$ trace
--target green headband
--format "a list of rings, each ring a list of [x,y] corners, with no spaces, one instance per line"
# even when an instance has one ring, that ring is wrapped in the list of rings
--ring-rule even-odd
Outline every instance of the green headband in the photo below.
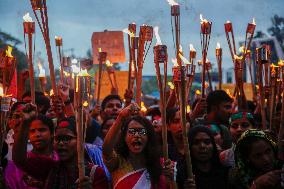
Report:
[[[249,119],[254,119],[252,114],[248,112],[240,112],[236,113],[232,115],[231,116],[229,120],[230,125],[233,121],[234,121],[238,119],[246,118]]]

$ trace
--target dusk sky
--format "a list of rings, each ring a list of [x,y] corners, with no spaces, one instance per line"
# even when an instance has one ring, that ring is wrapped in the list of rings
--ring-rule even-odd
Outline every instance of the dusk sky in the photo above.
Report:
[[[47,0],[50,31],[50,36],[53,48],[53,56],[57,65],[58,63],[54,46],[54,36],[58,35],[63,37],[64,49],[74,48],[75,56],[82,57],[86,56],[87,50],[91,48],[91,37],[93,32],[106,30],[121,30],[127,27],[129,23],[135,22],[138,26],[144,24],[160,27],[160,34],[163,44],[168,45],[169,59],[169,64],[174,53],[170,22],[170,7],[166,0],[79,0]],[[199,36],[200,25],[199,14],[203,14],[203,17],[213,22],[211,39],[208,58],[215,63],[215,51],[216,43],[220,41],[224,54],[224,68],[228,68],[232,66],[232,62],[229,53],[224,30],[224,23],[229,19],[233,24],[236,40],[238,42],[244,40],[247,23],[251,22],[253,17],[256,19],[257,26],[256,31],[260,30],[267,33],[267,28],[271,27],[271,17],[276,14],[280,16],[284,17],[283,6],[284,8],[284,0],[180,0],[181,10],[181,41],[186,57],[188,57],[189,43],[193,44],[197,51],[199,60],[201,55],[200,46],[200,34]],[[14,36],[23,41],[23,36],[22,17],[28,11],[34,19],[29,0],[0,0],[0,29]],[[145,75],[155,75],[153,63],[153,51],[151,47],[145,63],[143,73]],[[42,40],[42,36],[37,26],[36,43],[36,51],[42,51],[42,57],[46,59],[45,49]],[[127,59],[128,55],[127,39],[125,34],[125,47]],[[127,69],[127,63],[123,63],[122,68]],[[154,38],[152,46],[157,42]],[[66,55],[70,54],[70,51],[65,51]],[[24,51],[24,45],[19,46]],[[44,66],[47,68],[47,61]]]

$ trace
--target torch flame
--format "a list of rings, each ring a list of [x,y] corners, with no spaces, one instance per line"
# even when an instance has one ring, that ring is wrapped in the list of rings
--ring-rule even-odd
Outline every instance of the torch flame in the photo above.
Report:
[[[168,3],[170,3],[168,4],[172,6],[179,5],[178,3],[173,0],[167,0]]]
[[[39,75],[39,77],[45,77],[45,71],[43,67],[40,63],[38,63]]]
[[[231,23],[228,19],[226,23],[228,24]]]
[[[133,62],[131,65],[131,71],[134,72],[135,72],[135,66]]]
[[[3,97],[4,95],[3,85],[1,83],[0,85],[0,96]]]
[[[201,91],[200,90],[196,90],[195,93],[196,95],[200,95],[201,93]]]
[[[30,17],[29,13],[27,13],[23,16],[24,22],[33,22],[32,18]]]
[[[172,58],[172,62],[174,65],[172,66],[177,67],[178,67],[177,59],[176,58]]]
[[[87,101],[84,101],[83,106],[86,107],[89,105]]]
[[[134,33],[129,31],[129,29],[127,28],[123,29],[122,31],[127,34],[131,37],[135,37]]]
[[[168,82],[168,86],[171,87],[169,88],[173,90],[175,87],[173,83],[172,82]]]
[[[162,45],[161,39],[159,35],[159,27],[157,26],[155,26],[154,29],[155,36],[157,41],[156,44],[157,45]]]
[[[8,46],[6,52],[6,56],[10,58],[13,58],[12,51],[14,49],[10,46]]]
[[[87,71],[87,69],[83,69],[79,72],[78,76],[86,77],[90,76]]]
[[[254,25],[256,25],[256,22],[254,17],[252,23]]]
[[[193,46],[192,44],[188,45],[190,46],[190,50],[191,52],[196,51]]]
[[[145,106],[144,102],[141,102],[141,111],[143,112],[147,112],[147,108]]]
[[[114,65],[108,60],[106,60],[106,66],[108,67],[112,67]]]
[[[184,63],[185,64],[192,64],[180,53],[179,52],[179,56]]]
[[[183,50],[182,45],[179,45],[179,52],[181,52],[182,54]]]
[[[55,36],[55,40],[61,40],[62,38],[63,37],[57,36]]]
[[[190,105],[187,105],[186,112],[189,113],[190,113],[191,109]]]
[[[278,61],[278,66],[279,66],[283,67],[284,65],[284,60],[279,59],[281,60]]]
[[[200,14],[200,16],[201,24],[209,22],[205,19],[204,19],[202,14]]]
[[[221,47],[220,43],[218,41],[217,44],[216,49],[220,49]]]
[[[51,88],[50,93],[49,95],[52,96],[54,95],[53,88],[52,90]]]

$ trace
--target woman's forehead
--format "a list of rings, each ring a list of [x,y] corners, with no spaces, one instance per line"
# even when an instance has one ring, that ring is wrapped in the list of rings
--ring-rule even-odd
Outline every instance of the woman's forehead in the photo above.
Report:
[[[60,135],[70,135],[75,136],[73,132],[69,129],[65,128],[57,128],[55,131],[55,136]]]
[[[133,120],[129,122],[128,128],[144,128],[144,126],[140,123],[134,120]]]

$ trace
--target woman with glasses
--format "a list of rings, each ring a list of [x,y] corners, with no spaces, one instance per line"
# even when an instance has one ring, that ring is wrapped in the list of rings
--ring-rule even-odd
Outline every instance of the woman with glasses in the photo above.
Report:
[[[251,113],[247,112],[238,112],[233,114],[232,114],[229,120],[229,127],[233,142],[233,144],[231,148],[224,151],[220,153],[220,158],[223,165],[233,167],[235,166],[234,152],[236,145],[235,145],[240,137],[245,131],[249,129],[253,129],[255,124],[254,121],[253,115]]]
[[[114,189],[134,189],[143,188],[148,189],[157,188],[161,189],[165,188],[164,178],[162,175],[162,168],[160,164],[159,153],[157,150],[157,145],[155,136],[155,132],[151,123],[144,117],[137,115],[138,112],[137,105],[131,104],[120,112],[115,122],[110,129],[105,138],[103,146],[103,153],[104,161],[110,172],[113,180],[113,185]]]
[[[31,121],[34,116],[36,116],[36,109],[31,104],[27,104],[22,113],[22,121],[18,136],[15,142],[13,150],[13,159],[16,165],[35,178],[44,181],[44,189],[78,189],[76,188],[84,189],[97,188],[95,189],[103,188],[101,189],[108,188],[108,184],[103,169],[95,165],[86,165],[85,168],[86,177],[82,180],[78,180],[77,153],[77,139],[76,125],[74,119],[70,118],[65,118],[59,121],[58,125],[55,129],[54,142],[54,149],[57,153],[59,157],[59,161],[56,161],[51,158],[43,156],[41,157],[27,157],[26,153],[27,151],[26,147],[27,143],[28,134],[31,127]]]

